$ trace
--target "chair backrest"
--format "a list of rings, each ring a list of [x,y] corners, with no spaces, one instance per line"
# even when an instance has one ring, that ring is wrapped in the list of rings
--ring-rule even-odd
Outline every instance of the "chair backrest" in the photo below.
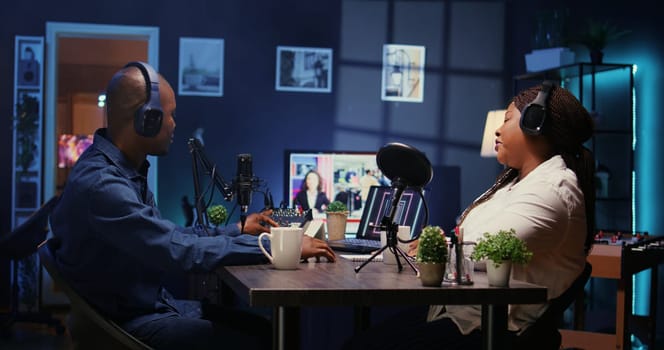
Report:
[[[561,343],[561,336],[558,330],[560,319],[561,321],[565,311],[577,298],[582,292],[591,275],[592,269],[592,265],[586,261],[584,269],[580,275],[576,278],[570,287],[559,296],[549,301],[549,305],[547,309],[534,324],[530,326],[515,339],[515,349],[532,349],[536,348],[541,350],[552,349],[559,350]]]
[[[547,311],[554,312],[558,315],[562,315],[567,308],[572,304],[583,290],[591,275],[592,271],[592,265],[588,262],[586,262],[584,269],[580,275],[575,280],[569,288],[558,297],[551,300],[549,307]]]
[[[59,195],[56,195],[43,204],[42,206],[29,216],[27,220],[18,225],[8,234],[0,236],[0,256],[7,257],[16,260],[22,259],[35,253],[39,244],[45,239],[48,232],[48,218],[50,214],[55,207],[59,200]]]
[[[96,310],[73,289],[60,273],[56,265],[53,252],[59,245],[58,238],[51,238],[39,244],[38,253],[41,262],[55,283],[67,296],[71,303],[71,312],[68,324],[74,347],[84,349],[92,348],[99,349],[120,349],[141,350],[152,349],[150,347],[131,335],[114,322],[103,316]]]

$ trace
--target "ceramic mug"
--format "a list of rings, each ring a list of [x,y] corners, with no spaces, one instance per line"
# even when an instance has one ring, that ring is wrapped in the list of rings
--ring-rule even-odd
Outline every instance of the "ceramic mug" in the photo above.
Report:
[[[260,234],[258,238],[259,247],[263,253],[270,261],[276,269],[292,270],[297,268],[301,258],[301,249],[303,234],[303,229],[298,227],[272,227],[270,233],[266,232]],[[264,247],[262,241],[263,237],[269,237],[271,246],[271,255]]]

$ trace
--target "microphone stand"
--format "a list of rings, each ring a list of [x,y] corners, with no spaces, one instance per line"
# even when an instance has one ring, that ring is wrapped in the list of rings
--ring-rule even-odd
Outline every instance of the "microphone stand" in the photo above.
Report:
[[[387,215],[382,218],[380,228],[386,231],[386,243],[382,248],[375,252],[365,261],[354,269],[357,274],[365,265],[366,265],[385,250],[389,248],[390,252],[394,253],[397,264],[398,272],[400,272],[404,269],[399,257],[400,255],[419,277],[419,271],[413,264],[407,255],[398,245],[398,239],[397,234],[399,225],[394,220],[400,199],[407,185],[398,178],[392,182],[395,189],[390,209],[389,215]]]
[[[212,176],[212,180],[214,184],[218,189],[226,201],[230,201],[232,199],[233,195],[232,187],[227,184],[216,169],[216,165],[212,164],[204,153],[202,145],[198,139],[190,138],[188,142],[189,149],[192,156],[192,169],[194,185],[194,198],[198,224],[203,226],[207,233],[208,218],[200,187],[199,174],[199,166],[202,166],[206,174]]]

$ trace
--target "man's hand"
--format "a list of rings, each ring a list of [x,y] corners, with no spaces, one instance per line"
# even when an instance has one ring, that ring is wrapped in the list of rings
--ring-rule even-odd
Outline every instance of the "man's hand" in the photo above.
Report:
[[[272,210],[268,210],[258,213],[253,213],[247,216],[244,228],[244,232],[253,235],[257,235],[263,232],[270,232],[270,227],[275,227],[279,225],[269,216],[272,214]],[[238,223],[238,228],[240,228],[241,223]]]
[[[325,257],[328,262],[333,262],[337,259],[333,251],[324,240],[316,239],[306,235],[304,235],[302,241],[302,249],[301,256],[304,260],[310,257],[316,257],[317,262],[320,257]]]

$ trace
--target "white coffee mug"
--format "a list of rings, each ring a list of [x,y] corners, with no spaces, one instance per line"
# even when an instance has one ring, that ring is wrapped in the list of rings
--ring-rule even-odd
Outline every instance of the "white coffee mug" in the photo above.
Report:
[[[270,233],[266,232],[260,234],[258,238],[259,247],[263,253],[270,261],[276,269],[292,270],[297,268],[301,258],[301,249],[303,234],[303,229],[298,227],[272,227]],[[271,255],[267,252],[262,243],[263,237],[269,237],[271,246]]]
[[[383,259],[383,263],[393,265],[397,264],[396,258],[393,252],[388,248],[382,251]],[[410,226],[399,226],[398,228],[397,237],[403,240],[409,240],[411,237],[411,233]],[[409,249],[409,244],[397,241],[397,246],[403,251],[407,254]],[[387,242],[386,232],[381,230],[381,247],[385,245]],[[399,258],[405,263],[400,255]]]

